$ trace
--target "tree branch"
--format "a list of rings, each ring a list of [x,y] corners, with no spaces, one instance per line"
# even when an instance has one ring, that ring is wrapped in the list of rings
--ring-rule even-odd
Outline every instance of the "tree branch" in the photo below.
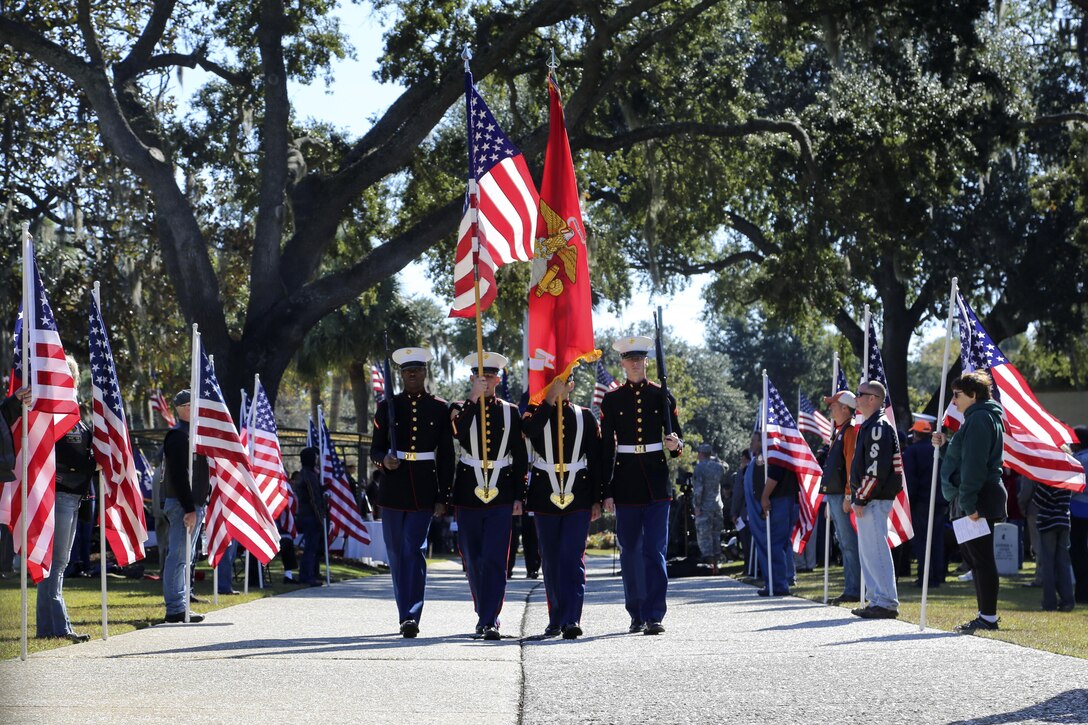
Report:
[[[720,271],[746,261],[759,264],[766,259],[760,252],[751,251],[742,251],[730,254],[720,259],[706,262],[688,262],[666,261],[659,263],[659,271],[687,276]]]
[[[1088,124],[1088,113],[1080,112],[1068,112],[1062,113],[1039,116],[1030,121],[1019,122],[1018,127],[1022,129],[1040,128],[1068,123],[1079,123]]]
[[[701,136],[716,138],[734,138],[763,133],[783,133],[789,135],[798,146],[808,175],[814,179],[818,171],[808,134],[800,124],[792,121],[756,118],[737,124],[712,124],[696,122],[677,122],[649,125],[609,137],[604,137],[586,133],[581,134],[571,142],[579,148],[605,152],[614,152],[635,143],[680,135]]]
[[[77,23],[84,41],[85,47],[90,58],[91,64],[97,68],[105,69],[105,64],[101,48],[96,35],[90,15],[89,0],[78,0],[77,7]]]
[[[250,83],[251,79],[247,73],[232,71],[209,59],[206,53],[206,46],[202,45],[191,53],[166,53],[153,56],[147,61],[141,73],[154,69],[178,66],[193,68],[199,66],[204,70],[221,78],[236,87],[246,88]]]
[[[116,85],[121,85],[140,74],[149,67],[148,63],[156,46],[162,38],[168,21],[172,15],[177,0],[154,0],[154,7],[151,15],[141,34],[126,57],[114,67],[114,77]]]

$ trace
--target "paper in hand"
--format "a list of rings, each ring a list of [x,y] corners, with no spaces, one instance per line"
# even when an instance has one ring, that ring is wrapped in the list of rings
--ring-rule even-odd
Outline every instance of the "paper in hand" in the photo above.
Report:
[[[983,518],[973,520],[967,515],[953,521],[953,527],[957,542],[961,544],[968,541],[984,536],[990,533],[989,523]]]

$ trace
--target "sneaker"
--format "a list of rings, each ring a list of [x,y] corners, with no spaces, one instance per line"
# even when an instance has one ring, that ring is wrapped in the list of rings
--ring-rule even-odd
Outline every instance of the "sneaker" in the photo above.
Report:
[[[494,641],[499,640],[501,636],[498,628],[492,625],[483,627],[483,640]]]
[[[963,624],[959,625],[954,628],[954,632],[965,634],[973,634],[977,631],[995,631],[999,630],[998,622],[990,622],[977,616],[975,619]]]
[[[632,619],[628,631],[629,634],[639,633],[643,631],[644,625],[641,621],[636,619]]]
[[[852,613],[859,617],[867,619],[896,619],[898,616],[898,610],[874,605],[871,605],[865,608],[853,610]]]
[[[552,637],[559,636],[563,631],[560,625],[556,624],[549,624],[544,631],[543,636],[546,637]]]
[[[643,632],[646,635],[659,635],[665,633],[665,628],[661,622],[652,621],[647,623]]]
[[[573,623],[562,628],[562,635],[563,639],[568,640],[576,639],[583,634],[583,631],[578,623]]]
[[[70,642],[75,643],[82,643],[86,642],[90,640],[90,635],[85,633],[79,633],[71,632],[66,635],[66,637]]]
[[[419,627],[417,622],[409,619],[400,624],[400,632],[404,638],[415,638],[419,632]]]
[[[974,577],[973,576],[973,571],[968,571],[961,575],[957,576],[957,580],[963,582],[968,582],[973,581]]]
[[[185,623],[185,613],[182,612],[171,614],[169,613],[165,615],[165,622],[170,623]],[[205,617],[201,614],[190,612],[189,619],[189,623],[198,623],[203,621]]]
[[[196,603],[200,604],[207,603],[207,599],[191,593],[190,596],[190,603]]]
[[[830,600],[829,603],[836,605],[847,603],[860,603],[860,595],[849,595],[844,593]]]

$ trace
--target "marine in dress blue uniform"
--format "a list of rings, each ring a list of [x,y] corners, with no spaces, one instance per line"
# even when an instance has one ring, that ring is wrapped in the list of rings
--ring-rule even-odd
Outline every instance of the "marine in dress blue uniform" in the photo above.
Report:
[[[666,612],[667,575],[665,558],[668,535],[668,515],[673,492],[665,453],[674,458],[682,455],[683,443],[676,402],[670,395],[667,400],[662,388],[645,377],[646,359],[653,341],[644,335],[617,339],[612,348],[619,352],[627,379],[625,384],[605,395],[601,404],[602,472],[606,510],[615,510],[626,608],[631,618],[629,633],[663,634],[662,621]],[[665,437],[665,415],[671,416],[673,434]]]
[[[384,472],[379,494],[384,534],[402,636],[410,638],[417,636],[424,603],[426,576],[426,561],[424,550],[433,515],[444,515],[454,472],[454,451],[449,422],[448,403],[425,390],[426,366],[434,357],[429,349],[417,347],[397,349],[391,357],[399,365],[403,391],[379,403],[375,418],[371,458]],[[393,449],[390,441],[389,404],[394,405],[397,449]]]
[[[505,595],[507,563],[511,537],[512,516],[522,514],[528,457],[522,434],[519,413],[515,405],[496,397],[495,392],[500,382],[499,371],[509,362],[504,356],[488,351],[483,360],[484,376],[471,376],[472,391],[452,421],[454,434],[462,447],[462,454],[458,463],[451,498],[458,527],[458,546],[464,562],[477,617],[476,632],[489,640],[499,640],[499,616]],[[487,468],[483,465],[484,427],[480,423],[480,395],[485,399]],[[479,362],[476,353],[465,357],[464,364],[475,369]]]
[[[522,427],[537,456],[530,472],[526,508],[534,514],[541,551],[549,618],[545,636],[561,635],[566,639],[575,639],[583,634],[580,622],[585,596],[586,574],[584,559],[589,523],[599,517],[603,493],[600,481],[600,431],[596,420],[588,409],[570,403],[568,397],[572,384],[557,379],[549,388],[545,399],[538,405],[530,405],[523,418]],[[563,464],[559,464],[559,413],[563,415]]]

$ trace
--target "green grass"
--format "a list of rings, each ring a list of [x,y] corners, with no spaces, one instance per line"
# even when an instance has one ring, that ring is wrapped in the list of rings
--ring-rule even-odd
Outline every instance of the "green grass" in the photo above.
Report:
[[[1032,580],[1035,564],[1026,563],[1020,575],[1001,578],[998,608],[1001,630],[994,632],[985,632],[978,635],[1041,650],[1088,659],[1088,607],[1080,606],[1071,613],[1040,612],[1042,589],[1026,588],[1022,585]],[[950,630],[955,626],[974,618],[977,612],[973,582],[960,582],[950,575],[949,580],[927,594],[926,629]],[[909,580],[899,579],[900,620],[919,623],[921,608],[921,589],[910,586]],[[823,569],[809,573],[798,573],[793,595],[819,602],[823,602]],[[841,567],[831,567],[829,597],[841,594],[843,584]],[[858,605],[841,605],[848,608]]]
[[[144,579],[138,580],[108,577],[107,591],[109,635],[115,635],[163,622],[165,613],[161,581]],[[75,631],[89,634],[94,638],[102,637],[100,580],[97,576],[92,578],[71,577],[64,580],[64,594],[67,610]],[[203,613],[299,589],[297,585],[284,584],[282,562],[277,558],[270,564],[270,581],[266,579],[266,589],[260,590],[252,584],[248,595],[220,595],[218,607],[213,604],[212,574],[206,563],[197,567],[198,577],[203,571],[205,580],[195,582],[194,593],[208,600],[206,604],[193,604],[193,610]],[[17,575],[0,581],[0,659],[18,657],[20,650],[20,583]],[[35,591],[32,583],[28,590],[28,652],[37,652],[71,644],[65,638],[35,639]],[[330,566],[333,582],[373,575],[377,570],[334,558]],[[148,572],[155,573],[156,561],[152,558],[149,562]],[[233,583],[236,590],[243,591],[240,578]]]

